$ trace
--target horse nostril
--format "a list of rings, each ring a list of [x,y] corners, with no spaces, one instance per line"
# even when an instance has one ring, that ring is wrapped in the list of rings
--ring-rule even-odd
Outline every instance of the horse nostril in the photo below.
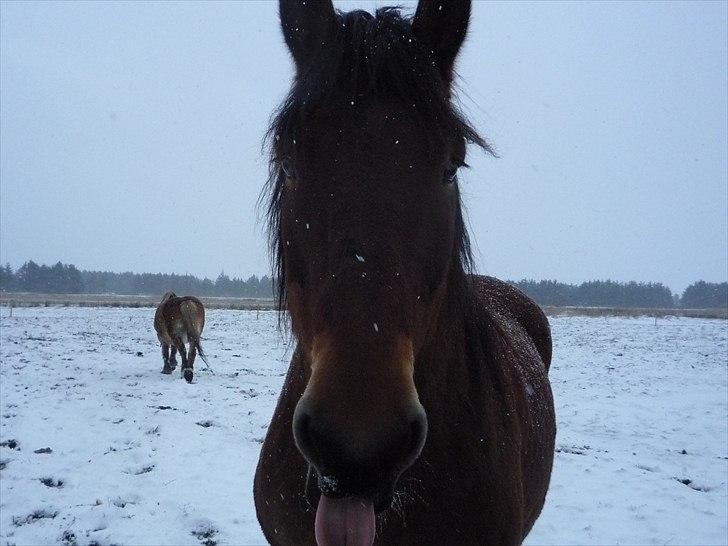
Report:
[[[409,443],[406,456],[406,465],[410,466],[419,455],[424,445],[426,439],[428,427],[426,415],[421,405],[410,419],[409,426]]]
[[[294,411],[293,422],[292,424],[294,440],[299,450],[305,455],[307,454],[311,446],[311,417],[307,410],[299,404]]]
[[[326,433],[325,425],[317,414],[312,412],[304,405],[299,403],[294,412],[292,427],[294,440],[296,446],[300,452],[308,462],[317,465],[323,463],[330,457],[331,453],[337,451],[334,439],[331,435]]]

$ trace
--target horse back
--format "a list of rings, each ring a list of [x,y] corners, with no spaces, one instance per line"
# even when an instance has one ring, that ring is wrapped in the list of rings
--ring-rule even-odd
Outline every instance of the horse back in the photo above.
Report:
[[[473,276],[472,280],[477,328],[481,338],[475,342],[481,352],[475,361],[484,366],[486,379],[481,382],[482,407],[494,408],[493,403],[498,398],[500,405],[499,413],[506,427],[498,436],[504,438],[503,452],[513,451],[509,454],[510,464],[501,461],[505,479],[500,487],[510,487],[510,502],[518,508],[521,532],[519,543],[527,535],[542,509],[549,483],[553,458],[556,431],[553,398],[548,375],[552,354],[552,341],[548,320],[537,304],[521,291],[498,279],[484,276]]]
[[[499,315],[505,320],[514,321],[524,329],[535,346],[547,371],[549,370],[552,356],[552,341],[549,323],[547,318],[540,307],[528,296],[521,291],[509,284],[493,277],[473,275],[472,280],[477,307]]]

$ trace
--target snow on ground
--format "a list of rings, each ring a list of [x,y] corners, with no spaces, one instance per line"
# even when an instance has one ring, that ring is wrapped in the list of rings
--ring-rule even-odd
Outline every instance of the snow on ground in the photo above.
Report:
[[[285,371],[286,346],[280,341],[274,313],[209,310],[202,342],[215,376],[206,371],[198,357],[194,384],[187,384],[176,369],[172,376],[160,374],[163,363],[153,327],[154,309],[64,308],[15,308],[13,318],[0,318],[2,367],[0,371],[1,416],[0,440],[17,440],[17,448],[0,447],[4,469],[0,471],[0,541],[19,544],[198,544],[203,543],[264,544],[252,504],[252,483],[258,453]],[[34,453],[49,446],[51,454]]]
[[[554,342],[554,363],[550,373],[557,411],[557,451],[551,485],[544,510],[526,544],[728,544],[728,321],[683,318],[659,319],[558,317],[551,319]]]
[[[271,312],[208,310],[203,342],[215,375],[198,359],[194,384],[159,373],[163,363],[152,325],[154,309],[64,308],[15,308],[11,317],[1,308],[0,329],[0,544],[136,544],[263,544],[252,501],[252,480],[260,446],[291,354],[276,329],[276,315]],[[545,510],[526,543],[531,544],[728,544],[728,322],[712,320],[559,317],[551,319],[556,352],[551,374],[556,399],[559,431],[553,478]]]

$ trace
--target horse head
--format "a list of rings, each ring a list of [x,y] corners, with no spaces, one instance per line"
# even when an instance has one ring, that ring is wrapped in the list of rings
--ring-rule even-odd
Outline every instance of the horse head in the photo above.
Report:
[[[417,459],[427,439],[428,421],[414,381],[418,355],[440,325],[441,310],[455,287],[465,283],[470,257],[457,180],[458,169],[464,165],[467,141],[489,148],[452,105],[451,92],[455,60],[467,32],[471,2],[462,0],[439,1],[421,0],[411,20],[390,7],[381,9],[374,15],[361,11],[338,13],[329,0],[280,0],[282,30],[297,69],[292,89],[270,128],[272,148],[269,210],[272,248],[275,252],[281,304],[287,308],[306,368],[308,383],[294,411],[293,430],[296,445],[310,465],[309,500],[318,504],[316,531],[320,541],[337,540],[335,520],[343,511],[351,514],[360,535],[369,536],[375,513],[389,507],[398,478]]]

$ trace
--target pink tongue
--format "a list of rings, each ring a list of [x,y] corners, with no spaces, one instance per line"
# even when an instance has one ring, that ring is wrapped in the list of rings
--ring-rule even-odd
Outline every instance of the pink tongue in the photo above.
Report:
[[[334,499],[321,494],[316,514],[315,527],[316,542],[320,546],[372,546],[375,535],[375,515],[372,503],[350,497]]]

